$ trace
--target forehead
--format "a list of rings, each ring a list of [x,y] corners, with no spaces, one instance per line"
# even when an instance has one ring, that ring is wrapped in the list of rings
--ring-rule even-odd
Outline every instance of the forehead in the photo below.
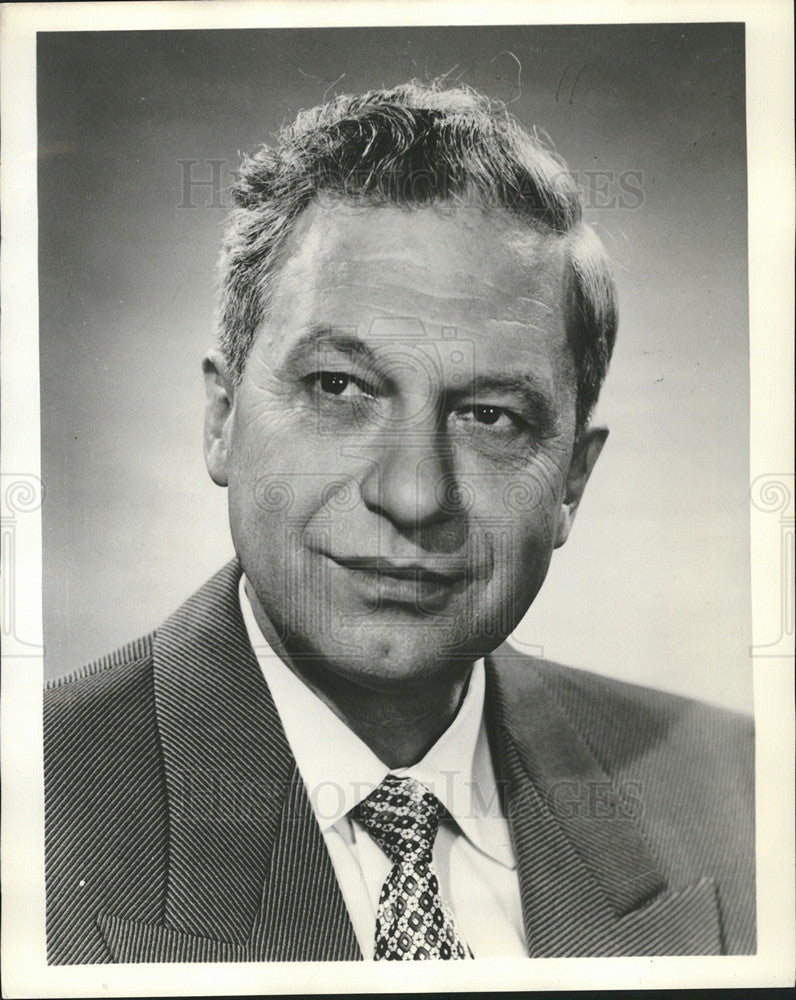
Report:
[[[312,203],[300,216],[279,258],[273,301],[275,305],[280,293],[299,294],[308,277],[313,284],[334,281],[359,271],[377,277],[381,272],[387,284],[409,277],[419,290],[427,288],[443,295],[448,284],[464,277],[474,282],[473,294],[490,296],[501,293],[507,307],[517,298],[530,297],[549,286],[563,298],[564,242],[553,234],[543,234],[511,218],[504,210],[490,212],[479,206],[445,204],[438,206],[404,208],[394,205],[372,206],[339,199],[327,198]]]
[[[358,336],[363,338],[376,320],[404,320],[414,331],[420,325],[432,338],[452,329],[475,344],[476,354],[517,366],[524,361],[535,367],[569,368],[565,316],[566,258],[562,239],[535,231],[504,213],[470,205],[410,208],[389,205],[373,207],[331,198],[310,205],[299,219],[282,252],[273,283],[264,338],[276,355],[289,348],[291,339],[316,325],[355,328]]]

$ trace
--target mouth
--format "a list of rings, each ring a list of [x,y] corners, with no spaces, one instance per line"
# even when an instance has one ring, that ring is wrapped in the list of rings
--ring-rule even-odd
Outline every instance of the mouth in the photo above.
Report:
[[[451,595],[462,590],[470,577],[465,566],[447,560],[423,561],[389,559],[382,557],[354,557],[328,556],[334,563],[346,571],[349,578],[368,602],[376,606],[399,605],[427,614],[440,610]]]
[[[404,560],[389,559],[382,557],[349,557],[331,556],[332,560],[345,568],[358,571],[376,573],[386,577],[434,583],[451,584],[463,579],[467,576],[466,567],[441,560],[433,563]]]

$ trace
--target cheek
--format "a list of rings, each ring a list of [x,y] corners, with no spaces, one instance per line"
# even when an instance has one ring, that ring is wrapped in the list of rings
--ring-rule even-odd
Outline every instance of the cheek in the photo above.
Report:
[[[256,407],[248,407],[236,414],[231,443],[231,457],[240,477],[261,472],[283,470],[288,473],[295,467],[297,442],[291,430],[291,422],[273,405],[260,404]]]
[[[264,400],[255,405],[243,405],[236,415],[231,444],[229,477],[230,513],[246,523],[260,522],[267,526],[274,518],[300,517],[310,502],[314,478],[308,471],[317,468],[317,443],[313,435],[297,434],[294,421],[278,406],[278,400]]]
[[[517,518],[508,526],[492,532],[493,563],[494,567],[493,578],[497,585],[508,593],[535,593],[547,571],[554,547],[554,520],[550,517],[539,514],[528,518]]]
[[[553,549],[552,533],[541,519],[535,517],[528,520],[517,518],[510,527],[493,533],[493,570],[480,602],[492,630],[504,636],[510,634],[523,618],[543,585],[551,560]]]
[[[472,480],[470,488],[478,531],[491,532],[500,537],[510,536],[512,547],[524,552],[547,547],[555,533],[564,492],[565,474],[559,454],[540,457],[522,470],[502,473],[496,470]]]
[[[490,552],[492,571],[489,588],[492,600],[508,600],[509,595],[518,595],[518,600],[525,601],[532,599],[544,579],[554,547],[560,513],[563,478],[557,465],[552,464],[547,467],[540,466],[521,474],[499,478],[491,477],[490,489],[478,497],[478,507],[481,513],[472,520],[471,540]]]

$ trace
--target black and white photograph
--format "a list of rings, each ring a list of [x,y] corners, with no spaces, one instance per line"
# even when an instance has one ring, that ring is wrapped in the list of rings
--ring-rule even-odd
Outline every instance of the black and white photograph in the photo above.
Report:
[[[27,102],[4,101],[4,229],[21,256],[4,255],[3,587],[4,713],[19,698],[19,715],[4,733],[4,907],[27,915],[4,921],[4,967],[14,949],[14,996],[105,995],[124,982],[146,995],[358,991],[365,988],[530,990],[609,985],[786,985],[792,976],[792,731],[793,610],[792,339],[792,163],[760,139],[780,112],[759,121],[760,40],[793,18],[782,3],[706,5],[690,19],[654,3],[627,17],[545,19],[518,5],[460,22],[408,5],[390,18],[343,5],[231,4],[64,4],[27,30]],[[23,33],[10,32],[5,9],[4,59],[21,61]]]

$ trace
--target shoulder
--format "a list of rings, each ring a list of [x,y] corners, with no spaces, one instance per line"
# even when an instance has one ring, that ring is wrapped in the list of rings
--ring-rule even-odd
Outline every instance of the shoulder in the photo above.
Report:
[[[152,633],[134,641],[66,676],[54,679],[45,685],[43,711],[45,779],[49,803],[59,798],[58,787],[60,780],[69,774],[83,773],[86,777],[115,761],[126,759],[131,763],[142,754],[153,752],[156,735],[152,650],[154,637]]]
[[[132,695],[150,689],[153,659],[152,653],[155,631],[133,641],[69,674],[49,680],[44,687],[44,724],[71,717],[76,721],[87,713],[99,712],[107,719],[107,713],[116,706],[129,708]]]
[[[508,704],[522,704],[540,684],[601,762],[618,764],[642,758],[665,759],[674,756],[683,760],[704,761],[709,757],[724,765],[739,767],[751,773],[753,762],[754,726],[751,716],[676,694],[623,681],[522,654],[505,644],[491,658]]]
[[[577,793],[567,804],[589,819],[599,820],[600,793],[609,782],[623,805],[622,816],[635,822],[666,882],[674,888],[692,885],[705,876],[714,882],[721,907],[727,953],[754,951],[754,731],[751,717],[685,697],[522,655],[505,645],[487,660],[491,709],[502,721],[533,782],[567,780]]]
[[[237,560],[232,560],[195,592],[163,621],[157,629],[70,673],[45,683],[44,698],[45,720],[80,716],[84,713],[102,713],[104,718],[117,707],[128,712],[130,706],[146,696],[153,695],[156,652],[161,642],[165,640],[167,646],[188,657],[207,633],[215,633],[237,601],[237,587],[241,571]]]
[[[74,692],[84,688],[101,687],[111,673],[124,672],[126,667],[151,661],[153,642],[156,633],[153,631],[134,640],[70,673],[48,680],[45,684],[45,698],[58,700],[57,692],[70,690]],[[97,678],[97,683],[93,682],[91,678]]]

